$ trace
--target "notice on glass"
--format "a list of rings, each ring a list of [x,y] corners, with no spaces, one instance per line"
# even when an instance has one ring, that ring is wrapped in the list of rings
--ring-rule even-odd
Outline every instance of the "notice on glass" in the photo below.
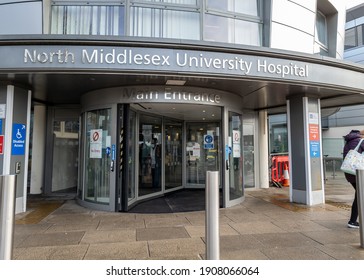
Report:
[[[92,129],[94,130],[90,130],[90,158],[102,158],[102,143],[103,133],[102,129]]]

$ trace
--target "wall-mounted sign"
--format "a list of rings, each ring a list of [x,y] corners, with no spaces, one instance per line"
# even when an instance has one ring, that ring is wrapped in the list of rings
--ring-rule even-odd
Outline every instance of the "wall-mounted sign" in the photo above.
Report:
[[[26,125],[24,124],[18,124],[14,123],[13,125],[12,136],[12,155],[23,155],[25,154],[25,150],[26,130]]]

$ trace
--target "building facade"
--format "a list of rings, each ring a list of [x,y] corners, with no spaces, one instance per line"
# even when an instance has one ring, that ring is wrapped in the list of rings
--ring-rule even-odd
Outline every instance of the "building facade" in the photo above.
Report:
[[[311,205],[324,202],[324,191],[322,162],[321,109],[343,104],[354,104],[361,100],[363,67],[343,62],[345,15],[345,4],[338,0],[285,1],[193,0],[49,1],[4,1],[0,3],[0,39],[0,92],[2,115],[3,152],[0,156],[3,174],[18,173],[17,212],[25,211],[27,193],[48,195],[71,190],[76,191],[78,202],[87,207],[108,211],[127,211],[141,201],[186,188],[192,189],[205,188],[207,171],[218,171],[223,207],[228,207],[244,201],[244,188],[269,188],[268,115],[287,112],[291,181],[291,201]]]

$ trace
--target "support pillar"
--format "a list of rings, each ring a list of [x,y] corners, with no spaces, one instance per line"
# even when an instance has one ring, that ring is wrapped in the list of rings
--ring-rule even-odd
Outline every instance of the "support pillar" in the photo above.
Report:
[[[289,147],[290,183],[290,198],[291,202],[299,203],[307,205],[317,205],[325,202],[324,193],[324,180],[322,158],[321,116],[320,111],[320,100],[314,97],[308,97],[302,94],[293,96],[287,101],[287,117],[288,125]]]
[[[44,180],[44,169],[45,149],[45,145],[46,121],[47,118],[46,113],[46,106],[42,105],[35,105],[34,108],[33,126],[32,153],[32,164],[30,182],[30,194],[41,194],[42,192]]]

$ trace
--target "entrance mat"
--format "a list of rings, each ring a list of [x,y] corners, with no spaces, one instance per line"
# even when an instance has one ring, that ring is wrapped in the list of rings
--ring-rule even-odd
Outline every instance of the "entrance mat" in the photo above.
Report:
[[[138,204],[128,211],[131,213],[171,213],[182,212],[201,211],[205,211],[205,189],[199,190],[182,190],[167,194],[163,197],[161,197],[150,200]],[[220,201],[222,201],[222,195],[220,191]]]

